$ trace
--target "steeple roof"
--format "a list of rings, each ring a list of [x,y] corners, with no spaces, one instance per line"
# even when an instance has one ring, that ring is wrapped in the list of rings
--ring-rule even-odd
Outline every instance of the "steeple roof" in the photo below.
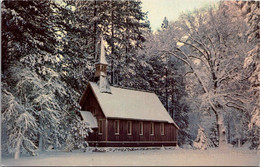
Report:
[[[109,84],[107,78],[107,68],[106,68],[108,64],[106,60],[105,54],[105,50],[103,37],[101,33],[100,38],[100,55],[99,62],[97,63],[95,63],[96,68],[95,77],[95,81],[96,81],[98,86],[101,93],[111,93],[110,85]]]

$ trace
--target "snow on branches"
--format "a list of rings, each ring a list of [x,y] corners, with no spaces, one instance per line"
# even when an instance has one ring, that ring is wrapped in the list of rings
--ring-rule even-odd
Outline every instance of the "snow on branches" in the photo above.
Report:
[[[6,88],[3,88],[2,91],[3,98],[2,99],[2,121],[4,126],[3,131],[8,134],[6,137],[5,145],[3,145],[3,150],[7,151],[9,153],[15,154],[15,159],[19,158],[20,150],[21,152],[21,147],[31,154],[31,155],[35,155],[35,151],[37,148],[33,140],[33,137],[35,137],[35,131],[38,127],[37,123],[33,115],[33,113],[31,113],[32,109],[32,108],[26,105],[22,105]]]
[[[88,133],[92,133],[93,132],[91,128],[88,124],[87,122],[81,120],[76,116],[75,120],[74,118],[72,125],[71,123],[71,128],[70,132],[67,137],[66,141],[66,145],[64,147],[63,151],[71,151],[75,149],[82,149],[85,151],[88,146],[88,142],[86,140],[87,135],[88,137]]]
[[[197,149],[205,150],[212,147],[215,147],[211,140],[208,138],[204,130],[204,128],[203,128],[200,126],[199,126],[197,138],[195,139],[193,143],[193,147]]]

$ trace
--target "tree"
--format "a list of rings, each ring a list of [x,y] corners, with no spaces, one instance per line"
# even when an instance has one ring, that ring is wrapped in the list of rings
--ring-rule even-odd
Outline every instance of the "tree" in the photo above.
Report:
[[[2,132],[5,134],[6,138],[4,140],[2,137],[2,141],[4,144],[2,143],[2,151],[5,151],[11,153],[15,153],[15,159],[19,158],[20,150],[22,144],[23,148],[34,155],[34,151],[37,147],[32,139],[34,137],[36,137],[35,129],[37,128],[37,124],[35,119],[29,111],[33,109],[29,106],[25,106],[19,103],[15,97],[7,90],[6,85],[3,86],[5,86],[2,90],[2,96],[3,94],[2,102],[3,106],[2,107],[2,111],[4,111],[2,115],[2,124],[4,128],[2,128]]]
[[[164,17],[163,24],[162,22],[161,28],[164,30],[168,28],[168,21],[166,17]]]
[[[202,11],[196,11],[192,14],[183,15],[175,28],[175,35],[176,47],[174,47],[170,50],[162,50],[163,54],[167,53],[183,61],[190,69],[189,73],[194,75],[190,77],[195,77],[202,89],[193,89],[199,96],[199,106],[200,110],[211,111],[214,113],[218,131],[219,145],[220,147],[226,143],[225,128],[224,122],[225,118],[224,114],[236,109],[239,112],[244,112],[248,110],[246,106],[250,101],[244,93],[248,88],[242,78],[241,64],[244,54],[250,47],[244,43],[246,42],[245,34],[246,28],[245,24],[241,24],[241,17],[234,17],[230,12],[229,7],[222,3],[218,10],[210,9]],[[240,37],[236,35],[240,33]],[[236,65],[232,62],[237,62]]]
[[[72,128],[70,129],[71,131],[68,136],[66,140],[66,145],[64,149],[64,151],[71,151],[74,149],[84,149],[84,153],[85,152],[87,147],[88,147],[88,143],[86,140],[87,135],[88,137],[88,133],[92,133],[93,132],[91,128],[92,127],[89,127],[88,123],[83,120],[83,121],[79,118],[81,117],[76,116],[74,120],[72,121],[73,123],[71,124]]]
[[[3,56],[2,67],[2,81],[6,88],[5,92],[6,96],[2,103],[5,107],[2,111],[3,119],[7,128],[7,143],[12,143],[8,149],[15,153],[15,158],[19,158],[20,148],[24,149],[34,155],[37,149],[46,149],[49,145],[53,145],[58,148],[66,135],[65,129],[70,125],[66,122],[70,117],[70,113],[66,112],[69,106],[66,99],[68,99],[68,92],[66,85],[61,78],[56,65],[61,63],[59,57],[57,49],[60,43],[58,29],[59,26],[56,21],[60,19],[57,13],[58,7],[54,1],[45,1],[41,2],[35,1],[2,1],[2,52]],[[14,99],[9,104],[8,99]]]
[[[113,45],[116,52],[120,53],[120,50],[128,50],[127,53],[134,50],[133,48],[140,47],[143,41],[142,32],[147,27],[147,23],[143,22],[145,15],[141,10],[140,1],[67,1],[56,1],[2,1],[2,52],[3,57],[2,66],[2,80],[6,90],[6,97],[2,101],[5,107],[2,111],[4,121],[14,118],[14,120],[4,122],[7,128],[3,133],[8,135],[3,143],[13,142],[8,149],[14,151],[17,159],[21,150],[26,150],[33,155],[38,149],[43,150],[52,145],[55,149],[63,146],[70,132],[71,125],[78,122],[77,115],[80,108],[78,101],[87,81],[93,80],[94,64],[97,61],[99,34],[103,32],[108,44],[107,51],[111,53],[111,46]],[[123,56],[118,54],[119,58],[113,56],[110,58],[116,60]],[[116,41],[111,41],[110,33],[114,33],[113,40]],[[26,126],[25,129],[20,130],[20,126]],[[10,105],[8,99],[14,99]],[[111,32],[111,24],[115,28]],[[15,135],[21,130],[21,135]],[[125,36],[127,31],[128,38]]]
[[[204,129],[201,127],[199,127],[198,131],[198,135],[197,137],[193,143],[193,145],[195,148],[205,150],[211,147],[213,147],[213,145],[212,141],[208,139],[207,135],[205,133]]]
[[[141,7],[141,1],[111,1],[111,10],[112,8],[110,19],[111,29],[108,30],[108,34],[111,34],[111,36],[107,36],[106,40],[108,41],[110,55],[108,56],[108,60],[111,61],[111,84],[121,84],[121,82],[126,82],[124,76],[126,75],[128,66],[129,58],[135,54],[135,50],[142,47],[142,43],[144,42],[144,38],[143,33],[148,30],[149,26],[146,20],[146,14],[142,12]],[[117,80],[117,82],[114,81]]]
[[[17,2],[9,1],[3,1],[2,4],[2,42],[2,53],[3,57],[2,66],[2,72],[5,72],[6,69],[25,55],[32,54],[48,54],[46,53],[53,54],[55,51],[55,43],[59,41],[57,41],[54,33],[55,29],[50,21],[53,17],[53,9],[50,7],[55,4],[51,2],[21,1]],[[43,18],[40,22],[39,18]],[[30,50],[27,48],[32,48]]]
[[[259,77],[260,69],[260,64],[259,51],[260,53],[259,44],[259,16],[258,12],[260,4],[259,1],[238,1],[237,4],[241,9],[244,17],[246,20],[249,27],[247,33],[249,37],[248,42],[254,46],[248,53],[246,59],[245,57],[244,66],[249,77],[248,78],[251,84],[251,88],[250,91],[253,95],[256,100],[256,105],[250,114],[251,114],[251,120],[249,126],[252,130],[252,134],[254,137],[257,142],[257,138],[258,138],[258,142],[255,143],[253,147],[255,147],[255,145],[258,145],[258,150],[260,150],[260,138],[259,134],[260,130],[260,116],[259,107],[260,103],[259,96],[260,81]]]
[[[195,140],[193,144],[193,145],[195,148],[205,150],[211,147],[213,147],[213,143],[212,142],[207,136],[205,133],[204,129],[201,127],[199,127],[198,132],[197,138]]]
[[[160,56],[160,49],[169,49],[175,45],[172,40],[174,34],[171,27],[167,29],[153,34],[154,33],[147,32],[145,35],[145,39],[147,39],[144,43],[144,49],[140,49],[137,55],[132,56],[129,62],[129,69],[127,75],[128,86],[138,89],[144,89],[155,92],[159,97],[161,101],[171,116],[175,121],[180,128],[179,135],[179,145],[187,143],[191,143],[190,137],[188,131],[188,114],[190,111],[189,106],[185,103],[184,97],[186,96],[185,87],[183,76],[185,72],[184,63],[172,56],[165,54]],[[167,68],[167,74],[165,73]]]

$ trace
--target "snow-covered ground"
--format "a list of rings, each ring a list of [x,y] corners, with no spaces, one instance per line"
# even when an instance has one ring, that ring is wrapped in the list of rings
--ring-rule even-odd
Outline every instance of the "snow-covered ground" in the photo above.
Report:
[[[82,152],[77,151],[71,152],[63,152],[51,151],[42,153],[36,157],[23,157],[17,160],[10,158],[2,158],[1,166],[46,166],[44,165],[52,166],[90,166],[97,165],[99,166],[104,165],[108,166],[123,165],[132,166],[130,165],[140,166],[144,166],[148,165],[157,166],[157,165],[164,166],[178,166],[185,165],[192,166],[190,165],[201,166],[205,165],[208,166],[212,165],[217,166],[260,166],[259,161],[260,155],[255,153],[257,151],[239,148],[218,149],[200,150],[182,149],[179,148],[175,149],[166,149],[144,150],[129,151],[91,152],[92,151]]]

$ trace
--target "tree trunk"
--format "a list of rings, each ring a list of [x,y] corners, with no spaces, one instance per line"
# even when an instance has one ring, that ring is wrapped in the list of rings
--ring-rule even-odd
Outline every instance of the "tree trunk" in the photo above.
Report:
[[[226,138],[225,128],[224,125],[223,120],[223,116],[221,112],[219,112],[215,105],[214,105],[210,99],[209,100],[209,101],[211,108],[215,114],[216,118],[217,127],[219,142],[219,147],[223,147],[223,146],[227,145]],[[204,93],[208,94],[209,92],[205,84],[191,64],[188,62],[192,62],[190,59],[182,50],[178,49],[177,51],[180,51],[182,55],[183,55],[188,59],[186,60],[180,57],[173,54],[172,55],[181,60],[188,65],[197,79],[200,85],[201,85],[204,92]],[[210,61],[209,64],[211,68],[210,73],[211,71],[212,77],[212,81],[214,81],[214,87],[213,92],[216,92],[217,88],[217,79],[213,69],[212,64]]]
[[[114,83],[114,62],[112,57],[111,64],[111,84],[113,87]],[[112,54],[112,56],[113,56],[113,55]]]
[[[223,114],[218,112],[215,112],[217,125],[218,135],[219,143],[218,147],[219,145],[219,148],[222,148],[226,146],[227,145],[226,134],[224,123]]]
[[[112,20],[112,25],[111,29],[112,41],[112,46],[111,53],[112,55],[111,60],[112,58],[111,65],[111,85],[115,84],[114,83],[114,70],[115,72],[114,67],[114,60],[113,62],[114,58],[114,23],[113,25],[114,18],[114,14],[113,9],[111,14]],[[113,2],[111,2],[112,10],[113,8]]]
[[[224,120],[223,113],[215,108],[216,106],[215,105],[211,103],[211,106],[214,107],[214,108],[213,108],[216,115],[216,119],[218,131],[219,147],[220,148],[226,147],[227,146],[227,142],[226,131],[224,124]],[[212,73],[211,72],[212,76],[212,80],[214,81],[214,87],[213,92],[216,92],[218,84],[217,86],[217,78],[214,72],[212,71],[214,71],[212,66],[212,62],[209,62],[210,66]]]
[[[238,147],[241,147],[241,139],[239,137],[238,142]]]
[[[165,87],[166,101],[166,109],[169,114],[168,98],[168,79],[167,81],[168,75],[168,70],[166,66],[165,73],[166,76],[165,81]]]
[[[230,130],[230,125],[228,121],[227,130],[228,130],[227,134],[228,132],[227,137],[227,143],[231,143],[231,139]]]
[[[42,134],[39,134],[39,150],[40,152],[43,151],[43,139]]]
[[[44,151],[44,137],[43,130],[41,131],[40,129],[39,134],[39,144],[38,148],[40,152],[43,151]],[[40,116],[39,121],[40,128],[41,127],[43,127],[42,119]]]
[[[260,133],[259,135],[259,144],[257,150],[257,154],[260,154]]]
[[[172,106],[171,115],[174,120],[174,112],[176,109],[176,101],[177,97],[175,100],[176,91],[175,93],[175,85],[173,77],[172,79],[172,84],[171,82],[172,88],[172,93],[171,91],[172,97]]]
[[[20,155],[20,150],[21,142],[21,138],[19,134],[18,139],[16,146],[16,149],[14,157],[14,159],[19,159]]]
[[[97,49],[98,51],[97,47],[98,49],[97,44],[97,21],[95,21],[94,24],[94,46],[95,56],[94,57],[96,62],[98,59]],[[97,4],[96,3],[98,2],[94,1],[94,6],[95,4],[94,9],[94,17],[98,16],[97,15],[97,11],[96,6]]]
[[[174,120],[174,110],[176,106],[174,98],[174,93],[172,91],[172,105],[171,116]]]

